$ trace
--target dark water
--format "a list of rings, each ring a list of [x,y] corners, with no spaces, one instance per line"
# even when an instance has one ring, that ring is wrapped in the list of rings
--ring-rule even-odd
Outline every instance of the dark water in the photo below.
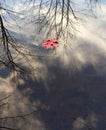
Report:
[[[74,130],[73,125],[73,124],[78,117],[80,117],[85,120],[90,120],[91,119],[90,123],[87,124],[88,126],[81,129],[88,130],[105,130],[106,128],[106,78],[106,74],[102,75],[97,74],[95,70],[92,65],[88,65],[85,67],[80,71],[76,71],[73,73],[69,73],[69,71],[60,67],[52,66],[53,67],[48,66],[49,76],[50,74],[49,78],[52,80],[48,82],[48,86],[49,90],[47,90],[42,81],[37,82],[29,78],[29,81],[26,81],[26,85],[25,83],[24,86],[21,86],[21,91],[26,89],[29,85],[32,90],[32,94],[27,95],[31,101],[38,100],[43,104],[50,107],[48,108],[50,109],[40,108],[38,110],[38,118],[43,121],[47,130]],[[91,118],[89,119],[90,115],[92,117],[92,114],[96,116],[96,118],[94,122],[92,118]],[[54,76],[53,80],[52,77],[52,75],[54,75]],[[92,124],[96,124],[95,126]]]

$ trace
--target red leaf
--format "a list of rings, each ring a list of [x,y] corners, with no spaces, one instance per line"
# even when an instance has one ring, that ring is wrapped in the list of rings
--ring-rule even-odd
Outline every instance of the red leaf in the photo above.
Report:
[[[59,44],[56,38],[50,38],[52,39],[48,39],[44,41],[42,45],[43,45],[43,47],[47,49],[51,49],[55,47],[58,47],[58,43]]]

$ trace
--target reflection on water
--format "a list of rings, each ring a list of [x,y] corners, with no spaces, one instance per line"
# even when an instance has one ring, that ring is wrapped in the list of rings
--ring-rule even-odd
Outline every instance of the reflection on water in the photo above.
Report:
[[[43,49],[40,45],[44,39],[45,33],[39,35],[34,33],[34,37],[30,32],[35,28],[31,25],[27,26],[24,26],[25,29],[21,38],[21,36],[17,29],[12,27],[13,31],[15,31],[18,33],[13,33],[16,38],[28,49],[29,58],[31,62],[27,62],[23,57],[18,59],[20,64],[26,64],[26,66],[30,68],[30,67],[34,66],[35,71],[35,75],[29,75],[29,78],[25,74],[20,78],[26,77],[23,79],[16,78],[21,81],[20,85],[16,86],[16,81],[14,85],[11,83],[12,77],[10,79],[10,71],[4,68],[0,70],[0,126],[0,130],[1,130],[1,126],[5,126],[14,128],[18,128],[21,130],[106,130],[106,87],[106,48],[105,29],[106,21],[104,15],[99,19],[95,19],[90,18],[86,21],[84,26],[77,26],[80,33],[76,34],[77,38],[76,45],[71,39],[67,40],[67,46],[64,46],[64,38],[61,38],[59,42],[59,46],[56,51],[48,50]],[[1,117],[23,115],[32,111],[36,112],[26,117],[1,120]],[[10,94],[9,98],[6,98],[6,100],[1,100],[4,97],[9,95]],[[12,89],[15,84],[17,89]],[[1,47],[0,52],[4,51]],[[100,31],[94,31],[98,29]],[[2,52],[0,57],[2,58]],[[11,90],[13,92],[11,95]],[[24,25],[22,22],[22,26]]]
[[[26,130],[36,130],[45,130],[43,129],[50,130],[101,130],[105,130],[106,126],[106,101],[105,103],[106,95],[106,87],[105,89],[106,81],[106,75],[105,73],[101,75],[96,72],[92,65],[89,64],[84,67],[79,71],[76,71],[72,73],[69,73],[69,70],[62,68],[60,64],[58,62],[58,67],[56,64],[52,65],[47,65],[48,70],[49,74],[49,79],[46,85],[46,87],[42,80],[35,80],[30,77],[27,78],[29,79],[23,79],[25,80],[17,89],[12,96],[10,96],[8,100],[7,98],[6,106],[4,107],[0,107],[1,116],[5,116],[18,115],[28,113],[31,111],[36,110],[36,115],[35,113],[32,115],[25,118],[14,119],[14,123],[12,125],[10,120],[6,122],[5,120],[5,123],[1,121],[1,123],[6,125],[7,126],[15,127],[15,129],[17,125],[21,130],[25,129]],[[9,82],[3,80],[9,77],[9,71],[3,70],[2,69],[0,74],[2,77],[0,80],[0,90],[3,90],[4,94],[8,94],[10,90],[11,86],[7,85],[7,82],[9,85]],[[40,105],[35,105],[38,103]],[[4,85],[5,87],[2,86]]]
[[[39,116],[39,120],[43,121],[47,130],[68,130],[70,129],[75,130],[79,129],[78,130],[82,129],[86,130],[101,130],[106,128],[105,123],[106,125],[106,101],[105,103],[106,95],[106,87],[105,89],[106,81],[106,75],[98,75],[95,71],[95,70],[92,65],[88,65],[80,71],[76,71],[75,73],[71,74],[68,73],[68,70],[66,70],[56,67],[49,67],[48,65],[49,71],[50,76],[51,74],[51,79],[53,74],[54,78],[48,83],[49,90],[47,91],[44,85],[41,81],[39,82],[33,81],[30,79],[27,83],[20,87],[21,88],[20,90],[26,93],[26,94],[31,101],[40,100],[41,103],[47,106],[48,106],[49,109],[45,109],[45,107],[41,108],[41,106],[38,110]],[[25,92],[25,90],[30,87],[30,91]]]

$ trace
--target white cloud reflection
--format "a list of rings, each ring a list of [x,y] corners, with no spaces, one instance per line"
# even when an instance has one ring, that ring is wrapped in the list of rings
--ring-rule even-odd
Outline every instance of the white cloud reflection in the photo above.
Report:
[[[93,114],[89,114],[89,116],[85,119],[81,118],[83,117],[78,117],[73,123],[73,130],[81,130],[88,129],[86,130],[91,129],[93,128],[94,130],[97,126],[97,121],[98,121],[97,117],[95,113],[91,113]]]

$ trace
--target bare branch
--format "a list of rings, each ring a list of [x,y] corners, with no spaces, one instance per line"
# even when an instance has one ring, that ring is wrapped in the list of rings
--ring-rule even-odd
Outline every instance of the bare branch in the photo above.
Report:
[[[18,129],[6,127],[4,126],[5,127],[1,126],[0,127],[0,128],[8,130],[20,130]]]

